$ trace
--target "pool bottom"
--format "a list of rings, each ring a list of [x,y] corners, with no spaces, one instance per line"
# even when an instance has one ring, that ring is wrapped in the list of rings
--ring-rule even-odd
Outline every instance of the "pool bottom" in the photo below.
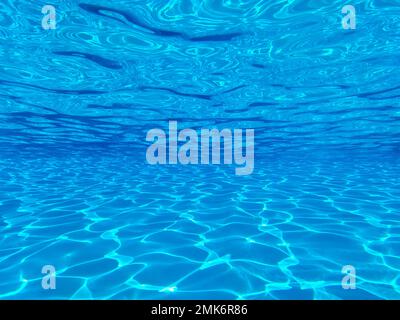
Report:
[[[340,157],[273,157],[257,158],[253,175],[236,177],[233,167],[208,165],[188,166],[177,165],[151,166],[134,156],[92,154],[88,152],[52,156],[18,155],[2,157],[0,179],[0,298],[5,299],[400,299],[400,241],[400,197],[398,160],[373,155],[356,158],[352,155]],[[42,289],[42,268],[46,264],[56,268],[56,290]],[[354,266],[356,273],[356,289],[345,290],[342,286],[342,268],[347,265]]]

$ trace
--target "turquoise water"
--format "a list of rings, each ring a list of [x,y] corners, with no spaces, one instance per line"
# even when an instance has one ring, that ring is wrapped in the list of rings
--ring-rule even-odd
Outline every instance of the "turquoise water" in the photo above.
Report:
[[[341,24],[343,1],[90,1],[54,0],[58,22],[55,30],[43,30],[41,9],[48,2],[7,0],[0,3],[0,299],[400,299],[400,166],[400,88],[399,83],[400,7],[397,1],[352,1],[357,10],[357,29],[344,31]],[[235,176],[234,165],[149,165],[146,161],[146,133],[153,128],[167,129],[169,120],[177,120],[180,128],[255,128],[255,168],[251,175]],[[56,290],[43,290],[41,268],[52,264],[56,270]],[[356,290],[342,289],[342,267],[349,264],[356,269]]]

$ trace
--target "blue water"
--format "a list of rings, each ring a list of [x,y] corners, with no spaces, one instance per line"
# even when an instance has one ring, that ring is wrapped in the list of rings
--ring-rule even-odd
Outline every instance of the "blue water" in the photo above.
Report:
[[[400,299],[400,69],[400,8],[398,0],[352,1],[357,10],[357,29],[344,31],[341,24],[343,1],[251,1],[225,0],[205,1],[53,0],[57,13],[56,30],[43,30],[41,9],[48,2],[7,0],[0,5],[0,299]],[[146,133],[152,128],[168,128],[168,120],[177,120],[180,128],[255,128],[255,167],[252,175],[236,176],[233,165],[149,165],[146,161]],[[42,266],[53,265],[56,270],[56,290],[42,289]],[[342,289],[342,266],[353,265],[356,271],[356,289]]]

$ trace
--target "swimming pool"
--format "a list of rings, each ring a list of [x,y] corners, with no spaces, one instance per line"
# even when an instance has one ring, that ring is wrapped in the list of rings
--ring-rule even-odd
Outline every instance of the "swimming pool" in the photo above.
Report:
[[[342,1],[184,1],[55,1],[56,29],[42,29],[43,8],[47,1],[10,1],[0,4],[1,63],[0,86],[0,299],[400,299],[400,179],[399,26],[400,9],[393,1],[352,1],[357,11],[357,29],[342,29]],[[235,175],[235,164],[178,164],[152,165],[146,161],[146,134],[155,127],[167,131],[169,121],[177,121],[182,128],[203,129],[254,129],[254,169],[249,175]],[[56,290],[45,290],[42,285],[44,265],[53,265],[56,271]],[[353,266],[356,272],[356,289],[343,289],[343,266]]]

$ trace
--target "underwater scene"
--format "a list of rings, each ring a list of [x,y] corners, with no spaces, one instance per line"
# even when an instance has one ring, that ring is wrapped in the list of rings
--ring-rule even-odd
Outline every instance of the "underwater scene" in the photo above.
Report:
[[[0,299],[291,299],[400,299],[400,2],[395,0],[332,1],[322,0],[41,0],[31,1],[5,0],[0,5]]]

